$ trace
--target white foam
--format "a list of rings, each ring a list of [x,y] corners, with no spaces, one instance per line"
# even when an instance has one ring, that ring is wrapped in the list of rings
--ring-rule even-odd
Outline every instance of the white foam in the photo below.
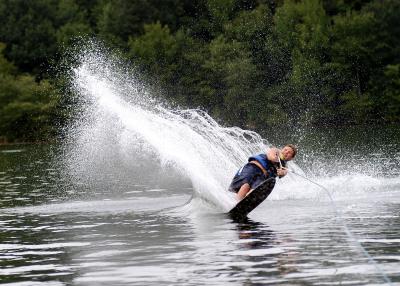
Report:
[[[250,155],[262,152],[270,145],[256,133],[235,127],[228,128],[220,125],[205,112],[193,109],[185,110],[168,107],[151,97],[144,86],[131,74],[118,68],[118,64],[98,53],[86,53],[82,58],[81,65],[74,69],[74,78],[73,83],[80,100],[82,112],[77,121],[68,131],[69,144],[65,150],[66,166],[71,176],[71,181],[98,189],[101,182],[105,189],[123,188],[126,193],[127,185],[142,184],[146,185],[145,180],[189,180],[196,195],[212,203],[224,210],[230,209],[235,203],[235,199],[227,191],[229,183],[237,169],[246,162]],[[334,198],[372,192],[389,184],[399,190],[400,178],[382,179],[364,175],[358,172],[328,176],[322,171],[320,177],[311,178],[331,191]],[[294,175],[289,175],[278,182],[270,200],[302,199],[322,199],[327,196],[319,187]],[[289,168],[298,173],[304,174],[296,164],[291,163]]]
[[[82,114],[76,125],[68,132],[74,143],[67,153],[69,168],[79,177],[96,177],[96,174],[123,174],[125,170],[138,166],[141,161],[144,168],[148,168],[150,173],[155,172],[150,166],[161,166],[161,169],[169,168],[172,173],[190,180],[197,195],[214,202],[224,209],[229,209],[235,202],[226,190],[235,172],[246,160],[249,155],[265,150],[268,143],[255,133],[237,128],[226,128],[221,126],[207,114],[199,110],[189,110],[169,109],[149,97],[140,84],[133,79],[128,80],[126,75],[115,69],[112,64],[93,55],[87,55],[80,66],[74,70],[76,91],[82,96]]]

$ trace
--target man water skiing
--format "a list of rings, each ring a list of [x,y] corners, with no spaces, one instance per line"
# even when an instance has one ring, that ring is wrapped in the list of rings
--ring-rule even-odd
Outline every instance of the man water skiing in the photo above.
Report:
[[[259,154],[248,159],[248,163],[241,168],[235,175],[229,187],[230,191],[237,193],[238,200],[242,200],[249,192],[249,191],[254,189],[261,183],[267,179],[272,177],[274,178],[278,176],[280,178],[284,177],[287,173],[286,162],[291,160],[297,155],[297,147],[292,144],[287,144],[280,150],[274,147],[267,149],[266,154]]]

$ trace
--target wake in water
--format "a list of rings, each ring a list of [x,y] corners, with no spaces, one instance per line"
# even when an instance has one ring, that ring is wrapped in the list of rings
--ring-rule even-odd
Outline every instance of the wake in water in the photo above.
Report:
[[[226,128],[220,125],[205,112],[197,109],[182,109],[172,108],[151,96],[145,87],[132,72],[126,70],[117,59],[106,57],[104,52],[92,52],[82,53],[79,66],[73,69],[72,80],[74,90],[78,97],[80,113],[76,121],[67,131],[69,142],[64,153],[65,166],[71,181],[83,185],[89,185],[93,189],[128,189],[134,184],[144,184],[149,181],[172,180],[186,181],[194,190],[194,197],[199,197],[216,205],[226,211],[235,204],[235,198],[226,190],[236,170],[246,162],[249,155],[263,152],[271,144],[256,133],[235,127]],[[269,199],[308,198],[319,198],[325,196],[319,188],[293,175],[288,175],[282,183],[278,183]],[[353,194],[355,189],[360,189],[359,184],[366,181],[368,186],[381,186],[381,180],[367,176],[363,178],[344,175],[332,178],[324,177],[318,181],[331,189],[343,189],[345,185]],[[290,170],[304,174],[296,164],[289,163]]]
[[[130,172],[135,168],[142,168],[143,173],[158,175],[161,170],[190,180],[196,195],[217,204],[227,211],[234,203],[233,198],[226,190],[234,173],[249,155],[266,149],[269,144],[256,133],[236,128],[226,128],[221,126],[205,112],[195,109],[184,110],[167,108],[148,94],[143,86],[131,74],[118,68],[114,61],[105,60],[103,56],[95,53],[88,53],[83,56],[81,65],[74,70],[74,90],[83,97],[80,100],[82,113],[78,121],[69,131],[71,143],[67,152],[69,171],[79,180],[84,180],[83,176],[93,184],[109,176],[109,181],[122,181],[135,175]]]

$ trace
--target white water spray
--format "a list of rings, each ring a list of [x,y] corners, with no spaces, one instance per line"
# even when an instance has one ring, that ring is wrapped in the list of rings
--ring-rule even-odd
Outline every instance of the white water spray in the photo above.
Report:
[[[221,126],[206,113],[199,110],[191,110],[168,109],[148,95],[142,85],[134,79],[97,55],[91,54],[85,56],[80,66],[74,70],[74,80],[76,91],[82,96],[83,112],[73,132],[74,148],[70,150],[69,157],[75,172],[83,171],[91,176],[105,176],[111,173],[120,172],[126,165],[142,163],[144,168],[148,168],[148,172],[152,172],[160,166],[169,167],[182,176],[190,180],[197,195],[218,205],[227,211],[235,202],[226,190],[234,173],[247,159],[250,154],[262,152],[269,144],[256,133],[238,128],[226,128]]]
[[[250,155],[265,151],[270,144],[256,133],[235,127],[228,128],[221,126],[205,112],[195,109],[185,110],[167,107],[148,93],[146,87],[139,81],[115,59],[106,59],[105,54],[92,52],[82,55],[79,66],[73,70],[72,82],[80,103],[82,112],[77,121],[67,132],[70,143],[65,153],[67,172],[72,175],[71,180],[82,184],[97,191],[102,188],[108,191],[128,190],[136,184],[146,184],[146,179],[152,181],[162,178],[177,178],[188,181],[195,191],[194,195],[209,201],[227,211],[235,202],[234,197],[226,190],[236,170],[245,163]],[[378,187],[389,180],[365,176],[357,172],[333,176],[323,176],[313,179],[333,190],[334,198],[354,196],[359,193],[364,194],[372,188]],[[293,199],[327,199],[321,190],[289,174],[282,182],[278,181],[274,191],[268,199],[272,200]],[[289,163],[290,168],[296,172],[303,172],[293,163]],[[330,167],[317,169],[323,174],[325,169]],[[336,165],[334,159],[330,165]]]

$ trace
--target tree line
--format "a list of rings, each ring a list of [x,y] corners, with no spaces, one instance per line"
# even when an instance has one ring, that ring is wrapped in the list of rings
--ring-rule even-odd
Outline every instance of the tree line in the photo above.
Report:
[[[148,81],[164,90],[160,96],[181,106],[201,108],[226,125],[234,125],[259,131],[272,126],[310,125],[315,126],[341,126],[378,123],[396,123],[400,121],[400,19],[400,1],[394,0],[182,0],[37,0],[33,1],[15,0],[2,0],[0,4],[0,135],[3,139],[32,141],[52,139],[69,117],[62,94],[64,80],[53,78],[49,68],[59,63],[64,48],[74,44],[77,38],[96,38],[117,49],[138,68]]]

